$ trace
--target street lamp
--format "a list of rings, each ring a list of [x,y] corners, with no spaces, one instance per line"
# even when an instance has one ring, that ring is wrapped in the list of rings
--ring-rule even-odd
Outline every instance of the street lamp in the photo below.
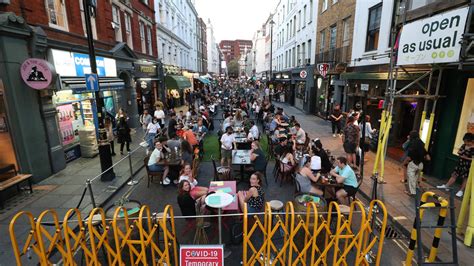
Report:
[[[272,54],[273,38],[273,26],[275,23],[272,18],[270,22],[270,77],[269,79],[271,83],[272,79]]]
[[[102,173],[101,178],[102,181],[110,181],[115,178],[115,174],[112,167],[112,161],[110,149],[110,144],[107,138],[107,133],[105,129],[103,113],[104,101],[100,94],[100,85],[98,89],[95,93],[95,99],[96,107],[98,115],[98,123],[99,127],[98,132],[99,140],[98,138],[99,149],[99,153],[101,168]],[[91,18],[91,14],[93,9],[95,10],[97,2],[94,0],[83,0],[88,45],[89,51],[89,55],[91,70],[92,74],[97,74],[97,69],[96,58],[93,39],[92,33]]]

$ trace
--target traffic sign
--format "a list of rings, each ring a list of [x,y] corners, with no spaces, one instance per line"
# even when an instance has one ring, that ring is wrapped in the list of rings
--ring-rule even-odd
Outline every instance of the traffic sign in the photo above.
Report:
[[[180,265],[210,265],[223,266],[224,264],[223,245],[180,245]]]
[[[307,71],[306,70],[302,70],[302,72],[301,70],[299,76],[300,74],[300,78],[304,78],[303,79],[307,77]]]
[[[87,91],[91,92],[95,92],[99,91],[99,84],[98,75],[94,73],[90,74],[85,74],[85,80]]]

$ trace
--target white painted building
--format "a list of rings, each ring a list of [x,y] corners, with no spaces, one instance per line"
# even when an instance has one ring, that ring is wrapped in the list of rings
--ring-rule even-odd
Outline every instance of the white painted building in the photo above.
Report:
[[[255,73],[252,73],[258,77],[262,77],[266,70],[267,70],[265,66],[265,54],[267,53],[265,40],[266,36],[265,25],[262,25],[262,28],[257,31],[254,35],[253,42],[252,40],[253,45],[252,52],[253,60],[252,69]]]
[[[177,66],[183,69],[194,71],[198,71],[197,52],[197,35],[198,15],[191,0],[155,0],[155,17],[157,25],[157,34],[158,56],[164,64]]]
[[[207,24],[206,22],[207,28],[207,51],[208,67],[208,71],[210,74],[214,74],[219,75],[219,55],[218,46],[214,33],[214,29],[210,19],[209,18]]]
[[[273,15],[273,20],[275,24],[273,26],[272,60],[273,72],[278,71],[291,69],[305,66],[308,64],[314,64],[315,57],[316,31],[316,27],[318,10],[317,0],[280,0]]]
[[[390,48],[390,30],[392,19],[394,0],[365,0],[363,1],[356,1],[356,5],[354,25],[354,29],[352,49],[351,67],[372,65],[389,64],[389,58],[388,56]]]

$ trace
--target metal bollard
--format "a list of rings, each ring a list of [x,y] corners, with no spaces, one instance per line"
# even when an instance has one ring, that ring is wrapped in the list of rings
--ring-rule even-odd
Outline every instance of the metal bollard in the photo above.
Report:
[[[131,152],[128,152],[128,157],[130,173],[131,180],[126,184],[132,186],[138,184],[138,181],[133,179],[134,174],[133,173],[132,163],[131,156]]]
[[[92,189],[91,184],[91,183],[90,179],[87,179],[86,182],[87,188],[89,191],[89,193],[91,198],[91,202],[93,206],[93,208],[96,208],[96,205]]]

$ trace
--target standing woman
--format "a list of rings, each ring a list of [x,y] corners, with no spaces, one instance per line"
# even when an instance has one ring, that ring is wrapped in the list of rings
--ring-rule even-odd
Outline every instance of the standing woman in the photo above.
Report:
[[[237,195],[238,197],[240,209],[243,210],[246,203],[247,203],[247,207],[248,213],[254,213],[259,212],[263,210],[264,200],[264,191],[262,187],[262,179],[263,175],[259,172],[256,172],[250,176],[250,187],[248,191],[239,191]]]
[[[151,150],[152,152],[154,148],[154,140],[160,128],[160,126],[157,118],[153,118],[151,123],[149,123],[146,130],[145,139],[148,143],[147,156]]]
[[[118,143],[120,143],[120,152],[122,156],[123,154],[123,150],[125,143],[126,145],[127,151],[130,151],[130,143],[131,141],[130,128],[127,122],[127,118],[125,117],[120,117],[117,126]]]
[[[105,128],[107,135],[107,140],[109,141],[111,150],[111,155],[114,156],[116,155],[114,151],[114,137],[112,125],[111,119],[108,116],[105,120]]]

